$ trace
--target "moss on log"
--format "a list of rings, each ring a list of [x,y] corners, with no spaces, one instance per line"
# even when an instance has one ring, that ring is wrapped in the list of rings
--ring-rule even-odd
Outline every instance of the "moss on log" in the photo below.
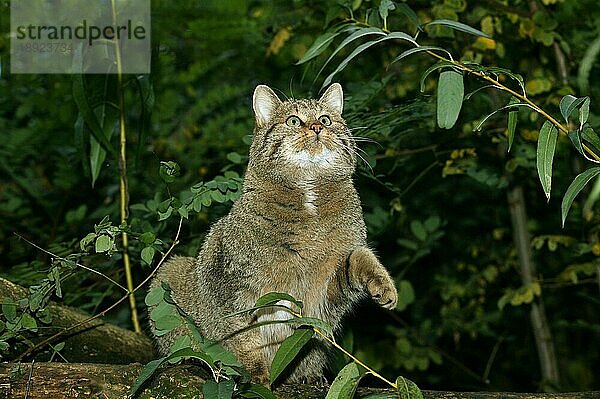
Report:
[[[10,370],[14,365],[4,364],[0,373],[0,399],[23,399],[28,394],[28,399],[47,398],[59,399],[68,398],[96,398],[108,399],[125,398],[142,367],[140,364],[122,365],[93,364],[35,363],[31,373],[31,364],[20,364],[20,373],[10,376]],[[163,370],[140,392],[139,399],[169,399],[202,398],[201,388],[203,381],[194,371],[193,366],[177,366]],[[600,392],[550,393],[447,392],[438,391],[424,391],[424,399],[600,399]],[[323,399],[326,394],[326,388],[321,388],[310,385],[288,385],[276,389],[276,396],[280,399]],[[357,399],[373,393],[390,393],[389,398],[397,398],[391,390],[372,388],[359,388]]]
[[[128,364],[134,362],[145,363],[155,358],[154,350],[150,339],[146,336],[110,324],[97,319],[69,332],[65,336],[58,339],[56,343],[65,341],[65,346],[61,353],[69,362],[85,362],[119,364]],[[44,332],[50,335],[75,325],[90,317],[72,308],[51,303],[48,308],[53,320],[50,328],[45,328]],[[0,277],[0,297],[8,297],[16,301],[25,297],[28,293],[26,289]],[[28,348],[24,345],[16,345],[4,359],[13,359]],[[47,348],[43,348],[44,351],[34,354],[37,360],[47,360],[52,352]],[[34,343],[40,342],[44,338],[37,334],[27,337]]]

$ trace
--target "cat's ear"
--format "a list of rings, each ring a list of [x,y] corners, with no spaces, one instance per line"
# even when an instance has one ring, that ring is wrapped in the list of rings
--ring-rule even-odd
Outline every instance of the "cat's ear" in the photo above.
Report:
[[[323,103],[337,111],[340,114],[342,114],[343,108],[343,91],[341,85],[338,83],[334,83],[329,86],[319,100],[319,102]]]
[[[255,113],[257,125],[261,127],[265,126],[271,118],[277,107],[281,104],[281,100],[277,96],[272,89],[265,85],[258,85],[255,90],[253,96],[253,108]]]

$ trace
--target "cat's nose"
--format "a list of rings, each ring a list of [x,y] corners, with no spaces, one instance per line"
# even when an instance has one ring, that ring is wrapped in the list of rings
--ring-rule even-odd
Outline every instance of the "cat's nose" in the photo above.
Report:
[[[310,130],[314,131],[317,134],[319,134],[323,127],[320,123],[314,123],[310,125]]]

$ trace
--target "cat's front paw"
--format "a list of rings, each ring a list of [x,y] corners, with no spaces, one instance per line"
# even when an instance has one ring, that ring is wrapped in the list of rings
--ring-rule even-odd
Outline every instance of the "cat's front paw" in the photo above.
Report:
[[[374,276],[369,280],[367,281],[366,288],[368,293],[374,302],[387,309],[394,309],[396,306],[398,298],[397,290],[393,281],[388,275],[382,275],[378,276]]]

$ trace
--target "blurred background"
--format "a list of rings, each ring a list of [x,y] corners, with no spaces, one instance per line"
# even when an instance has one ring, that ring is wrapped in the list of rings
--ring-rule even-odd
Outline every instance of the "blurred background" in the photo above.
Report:
[[[483,116],[509,101],[500,91],[482,90],[465,102],[458,122],[451,131],[438,129],[435,122],[435,72],[420,92],[419,78],[436,60],[424,53],[390,64],[407,46],[391,41],[360,54],[333,80],[342,83],[346,94],[344,115],[356,135],[369,138],[374,142],[359,142],[366,162],[360,162],[355,180],[362,201],[370,242],[401,288],[399,309],[389,313],[367,303],[350,317],[339,340],[362,360],[385,375],[405,375],[424,389],[522,391],[599,389],[600,330],[598,185],[592,185],[577,198],[563,229],[559,204],[568,184],[588,166],[566,137],[559,138],[554,166],[553,194],[547,203],[535,169],[536,141],[541,120],[526,112],[520,112],[515,142],[507,153],[505,113],[489,120],[480,134],[472,131]],[[133,84],[125,89],[131,224],[166,241],[174,237],[177,225],[175,218],[159,221],[157,203],[201,181],[208,181],[228,170],[243,174],[254,122],[250,98],[256,84],[267,84],[288,97],[318,96],[324,79],[353,49],[348,45],[318,72],[342,39],[340,35],[321,55],[302,65],[295,65],[327,29],[344,20],[361,21],[367,26],[384,27],[378,0],[330,1],[304,0],[268,1],[204,0],[177,2],[152,0],[153,70],[147,81],[153,89],[153,104],[141,102]],[[79,242],[106,214],[118,226],[119,164],[108,154],[92,186],[89,139],[82,142],[77,125],[79,110],[74,98],[74,77],[66,75],[10,75],[9,70],[9,37],[3,33],[0,37],[0,274],[27,287],[46,277],[52,259],[19,238],[16,233],[63,257],[79,250]],[[558,102],[565,93],[591,96],[590,125],[600,126],[600,88],[597,84],[600,13],[596,0],[424,0],[406,1],[422,22],[437,19],[458,20],[492,35],[493,39],[481,38],[434,25],[420,36],[420,43],[444,47],[458,59],[505,68],[523,75],[530,98],[553,115],[559,115]],[[63,302],[92,313],[115,301],[122,294],[102,277],[79,270],[63,282]],[[226,213],[231,203],[210,205],[184,222],[178,253],[195,256],[211,223]],[[527,214],[523,220],[530,235],[527,247],[536,270],[531,283],[521,279],[522,261],[514,244],[516,235],[511,218],[511,201],[520,191]],[[553,344],[557,375],[550,379],[542,370],[530,317],[532,303],[544,312]],[[103,254],[86,256],[85,263],[118,281],[124,280],[119,253],[109,258]],[[387,29],[415,34],[415,27],[396,4],[384,24]],[[140,260],[140,246],[131,245],[134,280],[140,282],[152,269]],[[168,186],[159,174],[160,161],[175,161],[182,174]],[[125,304],[106,318],[130,329],[129,309]],[[0,30],[7,33],[10,19],[6,4],[1,4]],[[482,86],[482,81],[466,77],[467,92]],[[94,77],[86,77],[90,98],[94,101]],[[344,359],[334,359],[333,374]],[[108,139],[117,143],[116,127]],[[142,313],[144,293],[137,296]]]

